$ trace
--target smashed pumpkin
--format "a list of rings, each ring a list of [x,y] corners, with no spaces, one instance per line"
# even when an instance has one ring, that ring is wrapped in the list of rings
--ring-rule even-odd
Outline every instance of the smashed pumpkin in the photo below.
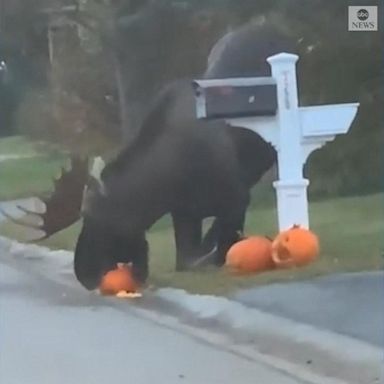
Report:
[[[317,257],[319,253],[319,241],[317,236],[313,232],[296,225],[289,229],[277,235],[272,244],[272,259],[276,266],[280,268],[297,267],[306,265],[314,261]]]
[[[226,257],[226,265],[232,272],[240,274],[248,274],[262,272],[273,268],[272,251],[272,242],[268,238],[260,236],[251,236],[236,243],[228,250]]]
[[[110,271],[106,273],[103,277],[99,288],[101,293],[104,295],[116,295],[122,292],[131,293],[137,293],[138,286],[132,275],[131,268],[130,266],[123,264],[118,264],[116,269]]]

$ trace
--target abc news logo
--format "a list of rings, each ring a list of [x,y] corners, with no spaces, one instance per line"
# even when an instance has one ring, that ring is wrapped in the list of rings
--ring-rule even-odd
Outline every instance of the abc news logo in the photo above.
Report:
[[[378,31],[378,13],[377,6],[348,6],[348,31]]]
[[[357,14],[357,18],[361,21],[366,21],[369,17],[369,13],[366,9],[362,9],[360,10],[359,10]],[[371,24],[373,24],[372,22]]]

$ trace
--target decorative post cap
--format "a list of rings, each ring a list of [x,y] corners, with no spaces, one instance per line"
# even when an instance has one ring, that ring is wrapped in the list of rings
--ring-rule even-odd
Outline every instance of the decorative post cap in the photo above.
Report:
[[[299,57],[299,56],[295,54],[287,53],[283,52],[269,57],[268,56],[267,61],[269,64],[282,63],[295,63],[298,61]]]

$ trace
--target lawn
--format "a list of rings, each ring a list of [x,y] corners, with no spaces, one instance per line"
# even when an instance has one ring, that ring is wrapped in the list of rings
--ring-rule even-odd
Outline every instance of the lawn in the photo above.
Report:
[[[350,272],[366,270],[375,270],[383,268],[383,235],[384,231],[383,210],[384,194],[376,194],[367,196],[343,198],[315,202],[310,205],[311,228],[319,235],[321,244],[321,254],[318,261],[307,267],[298,269],[275,271],[247,277],[233,277],[223,270],[208,269],[201,271],[178,273],[174,273],[174,249],[172,228],[168,217],[164,218],[153,227],[148,236],[151,249],[151,282],[157,286],[172,286],[186,289],[192,292],[216,294],[225,294],[239,288],[259,284],[264,284],[279,281],[297,280],[337,272]],[[274,208],[254,208],[248,213],[246,228],[247,234],[260,234],[273,236],[276,232],[276,213]],[[53,248],[73,249],[76,236],[79,230],[79,223],[42,243]],[[16,238],[23,238],[22,230],[12,224],[6,223],[0,229],[0,233]]]
[[[12,137],[4,138],[0,140],[0,159],[9,156],[20,158],[3,159],[0,163],[0,201],[9,200],[19,198],[28,197],[50,191],[52,188],[52,179],[59,174],[61,166],[67,162],[61,154],[50,152],[39,143],[33,143],[21,136],[14,136]]]
[[[24,158],[2,161],[0,164],[0,200],[8,200],[33,196],[50,191],[53,187],[53,178],[59,175],[60,171],[60,167],[66,163],[65,159],[59,156],[37,155],[36,156]]]
[[[35,145],[22,136],[13,136],[9,137],[0,139],[0,155],[3,156],[12,155],[29,156],[33,156],[39,154],[39,151],[37,150]]]

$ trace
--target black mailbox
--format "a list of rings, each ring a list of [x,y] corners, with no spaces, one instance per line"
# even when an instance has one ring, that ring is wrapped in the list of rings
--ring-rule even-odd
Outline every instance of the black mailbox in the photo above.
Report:
[[[262,77],[260,78],[243,78],[225,79],[195,80],[193,83],[195,90],[197,113],[197,117],[201,119],[236,118],[258,116],[272,116],[276,114],[277,110],[277,90],[275,80],[270,77]]]

